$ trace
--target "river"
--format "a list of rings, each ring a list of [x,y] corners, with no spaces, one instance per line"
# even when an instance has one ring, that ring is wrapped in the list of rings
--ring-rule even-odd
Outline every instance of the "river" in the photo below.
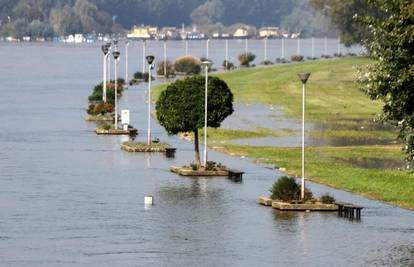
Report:
[[[384,265],[401,266],[413,264],[414,246],[414,213],[406,210],[313,183],[308,183],[315,195],[329,192],[339,200],[365,206],[360,223],[337,217],[337,213],[283,213],[256,204],[258,195],[266,195],[273,182],[282,174],[265,166],[252,164],[248,159],[236,158],[210,151],[210,158],[246,172],[243,183],[234,183],[224,178],[183,178],[169,172],[168,166],[192,162],[193,154],[192,145],[175,137],[168,137],[160,126],[153,120],[154,135],[178,148],[176,158],[168,159],[162,154],[132,154],[119,150],[124,137],[96,136],[93,131],[96,124],[83,121],[88,96],[94,85],[102,79],[102,56],[98,45],[15,44],[0,43],[0,50],[0,161],[0,266],[256,266],[372,266]],[[128,88],[120,102],[120,108],[130,108],[132,124],[142,133],[136,138],[144,140],[146,128],[146,84]],[[144,206],[144,197],[147,193],[154,195],[155,205],[149,208]],[[131,60],[131,74],[141,63]],[[135,45],[137,58],[140,43],[131,46],[131,59]]]

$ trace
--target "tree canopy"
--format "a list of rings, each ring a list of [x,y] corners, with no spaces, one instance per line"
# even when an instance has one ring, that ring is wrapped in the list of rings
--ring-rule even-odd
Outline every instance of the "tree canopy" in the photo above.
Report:
[[[382,18],[371,16],[367,16],[360,19],[370,30],[370,37],[365,40],[365,44],[370,52],[370,56],[374,59],[374,62],[361,70],[358,77],[362,90],[374,100],[381,100],[384,102],[383,113],[383,119],[391,122],[400,128],[400,136],[405,142],[404,150],[407,155],[406,159],[409,167],[414,161],[414,45],[414,2],[411,0],[396,0],[392,1],[374,0],[370,0],[370,4],[382,12]]]
[[[195,159],[198,166],[200,162],[198,143],[198,129],[204,128],[204,119],[205,79],[203,76],[194,76],[183,80],[179,80],[169,85],[161,94],[159,99],[156,104],[157,118],[160,123],[166,130],[170,134],[176,134],[182,132],[193,132],[195,137]],[[208,111],[207,124],[209,127],[218,128],[226,117],[233,113],[233,95],[226,83],[222,80],[216,77],[209,77],[208,86]]]

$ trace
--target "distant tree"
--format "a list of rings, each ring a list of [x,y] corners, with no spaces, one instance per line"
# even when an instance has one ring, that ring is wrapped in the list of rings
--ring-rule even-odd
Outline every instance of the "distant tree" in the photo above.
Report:
[[[198,135],[198,130],[204,127],[204,110],[205,88],[205,78],[202,76],[195,76],[183,80],[179,80],[169,85],[166,90],[162,92],[159,99],[156,104],[156,110],[157,118],[161,124],[169,134],[176,134],[182,132],[194,132],[195,158],[195,164],[200,166],[199,142]],[[221,123],[225,118],[233,113],[233,95],[225,82],[217,77],[209,77],[208,90],[208,114],[207,123],[209,127],[217,128],[220,127]]]
[[[358,79],[362,89],[372,100],[380,100],[384,102],[383,113],[383,119],[388,121],[394,124],[400,128],[400,133],[399,137],[405,142],[404,150],[406,154],[407,167],[412,168],[414,160],[414,44],[414,33],[413,29],[414,21],[414,2],[411,0],[396,0],[390,1],[370,0],[372,7],[377,9],[383,13],[383,19],[373,16],[368,16],[360,19],[370,30],[370,38],[365,40],[365,44],[369,51],[371,57],[375,60],[360,71]]]
[[[296,7],[289,15],[284,17],[281,24],[282,28],[287,29],[294,31],[300,32],[302,38],[310,37],[335,36],[337,34],[336,29],[332,24],[329,17],[320,10],[315,9],[310,6],[308,2],[303,2]]]
[[[361,42],[370,32],[367,25],[362,24],[361,22],[355,19],[355,15],[361,16],[370,15],[377,17],[381,14],[367,2],[370,0],[345,0],[347,1],[339,0],[310,0],[311,5],[318,9],[323,10],[323,12],[330,16],[332,23],[336,26],[339,31],[342,42],[347,46]]]
[[[78,33],[82,33],[82,27],[81,22],[79,17],[76,13],[73,8],[68,5],[64,5],[63,9],[52,9],[50,15],[50,22],[55,32],[60,35],[66,35]]]

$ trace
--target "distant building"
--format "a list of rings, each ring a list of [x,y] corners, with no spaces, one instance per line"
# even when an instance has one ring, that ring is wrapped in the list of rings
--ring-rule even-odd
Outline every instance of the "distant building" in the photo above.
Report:
[[[161,40],[165,38],[171,40],[175,40],[180,39],[180,33],[178,29],[174,27],[165,27],[161,29],[157,36],[159,40],[160,38]]]
[[[245,27],[240,27],[236,29],[233,35],[234,38],[248,38],[249,36],[249,32],[247,28]]]
[[[259,37],[262,38],[277,38],[281,36],[281,32],[278,27],[263,27],[259,29]]]
[[[132,39],[151,39],[152,37],[150,29],[154,29],[146,26],[143,26],[139,27],[135,26],[127,35],[127,38]]]
[[[300,37],[300,33],[292,33],[290,37],[293,39],[296,39]]]

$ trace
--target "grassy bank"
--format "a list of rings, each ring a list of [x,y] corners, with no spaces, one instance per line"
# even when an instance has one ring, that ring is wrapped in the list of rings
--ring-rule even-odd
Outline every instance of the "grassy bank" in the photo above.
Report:
[[[333,139],[347,145],[335,146],[311,147],[307,148],[306,160],[307,179],[339,188],[414,210],[414,174],[398,169],[403,167],[403,157],[400,146],[395,145],[396,131],[391,126],[374,123],[373,119],[381,110],[382,103],[371,101],[359,90],[354,82],[357,67],[368,63],[369,59],[359,58],[342,58],[344,59],[325,60],[291,64],[266,68],[254,68],[218,74],[213,74],[225,80],[231,89],[237,102],[256,103],[281,107],[284,113],[291,118],[301,119],[301,84],[297,76],[297,72],[312,72],[311,78],[308,83],[306,121],[311,121],[317,126],[307,135],[321,139]],[[209,130],[210,145],[219,150],[232,155],[245,156],[261,162],[284,168],[292,175],[300,175],[300,148],[290,148],[244,146],[232,144],[231,140],[243,138],[256,138],[273,136],[269,130],[249,132],[234,129]],[[290,133],[272,133],[275,137],[290,134]],[[157,96],[165,85],[156,90]]]
[[[401,156],[400,147],[396,146],[360,146],[356,147],[311,147],[306,149],[306,177],[310,180],[363,195],[414,210],[414,178],[412,174],[404,171],[397,170],[397,166],[401,165]],[[259,162],[273,165],[279,167],[285,168],[290,175],[300,176],[301,170],[301,148],[293,148],[257,147],[249,146],[224,145],[215,148],[229,154],[248,157],[255,159]]]

